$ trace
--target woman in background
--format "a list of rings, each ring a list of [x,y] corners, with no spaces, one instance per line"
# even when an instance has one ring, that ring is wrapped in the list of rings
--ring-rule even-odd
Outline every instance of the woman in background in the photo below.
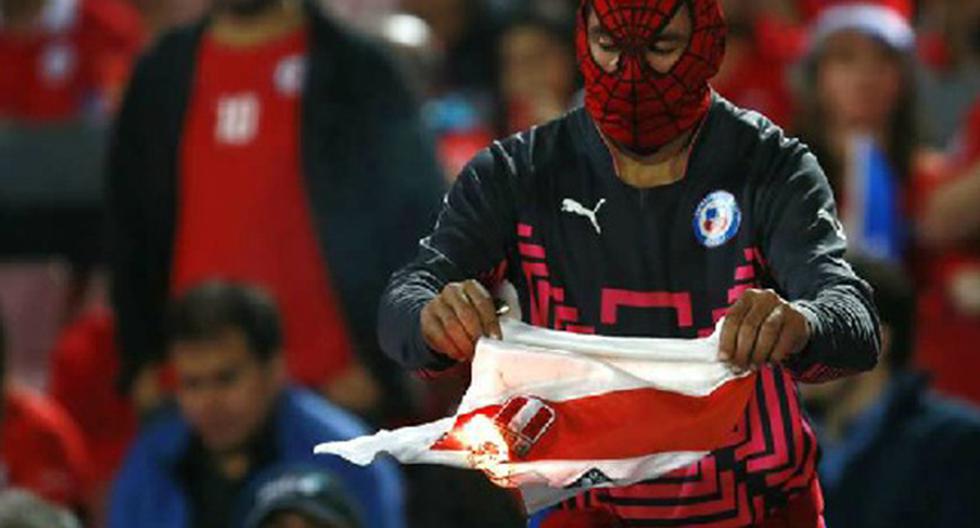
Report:
[[[797,128],[819,158],[835,192],[848,233],[851,251],[889,260],[903,260],[906,255],[905,220],[911,204],[907,203],[906,185],[927,165],[917,134],[914,70],[914,32],[908,20],[911,10],[908,0],[829,2],[811,24],[810,45],[802,67],[802,107]]]
[[[889,260],[907,267],[915,277],[918,296],[916,360],[932,374],[935,388],[980,403],[980,386],[974,381],[980,369],[980,355],[975,348],[980,336],[980,259],[977,255],[976,235],[967,233],[970,222],[955,214],[980,185],[970,178],[971,172],[980,172],[980,147],[970,148],[980,142],[980,125],[965,124],[961,139],[962,151],[946,160],[924,148],[920,141],[914,73],[914,33],[908,21],[909,2],[901,0],[883,0],[876,2],[834,2],[820,12],[811,27],[811,43],[802,69],[803,105],[798,128],[819,157],[837,197],[849,240],[849,253]]]

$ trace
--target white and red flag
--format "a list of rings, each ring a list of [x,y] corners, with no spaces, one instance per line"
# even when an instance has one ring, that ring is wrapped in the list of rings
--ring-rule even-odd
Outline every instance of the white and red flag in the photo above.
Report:
[[[370,463],[378,454],[388,453],[400,462],[438,464],[483,470],[497,485],[519,488],[529,514],[596,486],[622,486],[653,478],[696,462],[709,452],[738,440],[737,431],[756,382],[753,372],[738,373],[717,359],[718,335],[690,340],[591,336],[541,329],[512,321],[503,322],[503,341],[481,339],[472,364],[472,380],[455,415],[435,422],[317,446],[316,453],[337,455],[362,466]]]

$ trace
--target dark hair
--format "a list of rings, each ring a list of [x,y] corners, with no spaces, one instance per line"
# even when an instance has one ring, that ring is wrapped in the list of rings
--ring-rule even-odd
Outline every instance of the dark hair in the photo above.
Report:
[[[890,56],[899,63],[902,73],[902,89],[889,124],[883,147],[889,163],[900,181],[908,181],[914,168],[915,151],[920,139],[920,124],[917,113],[917,95],[914,60],[910,54],[891,48],[883,42],[876,40],[881,45],[887,48]],[[846,192],[844,178],[845,170],[844,161],[834,154],[827,136],[826,111],[819,103],[816,85],[818,71],[823,53],[818,49],[801,64],[802,79],[798,79],[802,106],[794,127],[818,159],[838,199]]]
[[[225,331],[236,330],[242,332],[252,353],[261,360],[267,360],[279,353],[282,342],[282,335],[278,310],[273,300],[261,289],[244,284],[217,280],[203,283],[189,290],[171,306],[169,330],[170,343],[208,340],[220,337]]]
[[[888,326],[890,331],[890,346],[884,358],[884,363],[893,370],[903,369],[909,364],[914,350],[916,334],[915,328],[916,320],[916,291],[912,281],[905,271],[897,265],[883,261],[860,258],[849,258],[856,273],[870,284],[874,290],[874,301],[877,307],[882,324]]]

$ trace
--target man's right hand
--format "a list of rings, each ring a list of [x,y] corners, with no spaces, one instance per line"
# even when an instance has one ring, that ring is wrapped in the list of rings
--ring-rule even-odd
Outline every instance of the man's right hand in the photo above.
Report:
[[[478,281],[470,280],[463,282],[451,283],[446,286],[439,295],[425,305],[421,313],[420,320],[423,338],[428,346],[435,351],[457,361],[469,361],[473,356],[477,340],[484,336],[500,339],[502,334],[493,299],[487,291]]]

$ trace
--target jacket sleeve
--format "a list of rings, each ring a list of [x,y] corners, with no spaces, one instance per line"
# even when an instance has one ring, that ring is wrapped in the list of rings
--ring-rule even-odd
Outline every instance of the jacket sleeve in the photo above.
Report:
[[[142,183],[148,173],[145,166],[145,138],[149,130],[146,115],[152,91],[145,57],[136,67],[113,130],[109,154],[106,188],[109,252],[108,260],[111,285],[111,300],[117,320],[117,327],[121,365],[120,377],[127,389],[130,380],[153,352],[153,344],[159,341],[159,325],[154,325],[151,311],[153,303],[147,302],[149,284],[144,263],[151,260],[147,234],[147,219],[142,205]]]
[[[423,341],[419,321],[421,309],[449,283],[486,277],[506,260],[506,248],[515,234],[516,210],[514,200],[515,162],[499,142],[480,153],[463,171],[445,199],[434,230],[419,243],[418,254],[412,263],[394,274],[382,298],[379,319],[379,336],[382,347],[388,355],[408,368],[442,369],[451,366],[453,362],[429,349]]]
[[[812,331],[811,342],[801,353],[787,361],[787,366],[799,381],[811,383],[820,383],[872,368],[876,365],[880,346],[879,325],[870,287],[856,275],[844,259],[846,236],[836,213],[836,207],[829,184],[815,157],[797,142],[782,138],[779,133],[780,152],[770,167],[770,175],[760,194],[763,249],[768,265],[781,293],[805,314]]]

